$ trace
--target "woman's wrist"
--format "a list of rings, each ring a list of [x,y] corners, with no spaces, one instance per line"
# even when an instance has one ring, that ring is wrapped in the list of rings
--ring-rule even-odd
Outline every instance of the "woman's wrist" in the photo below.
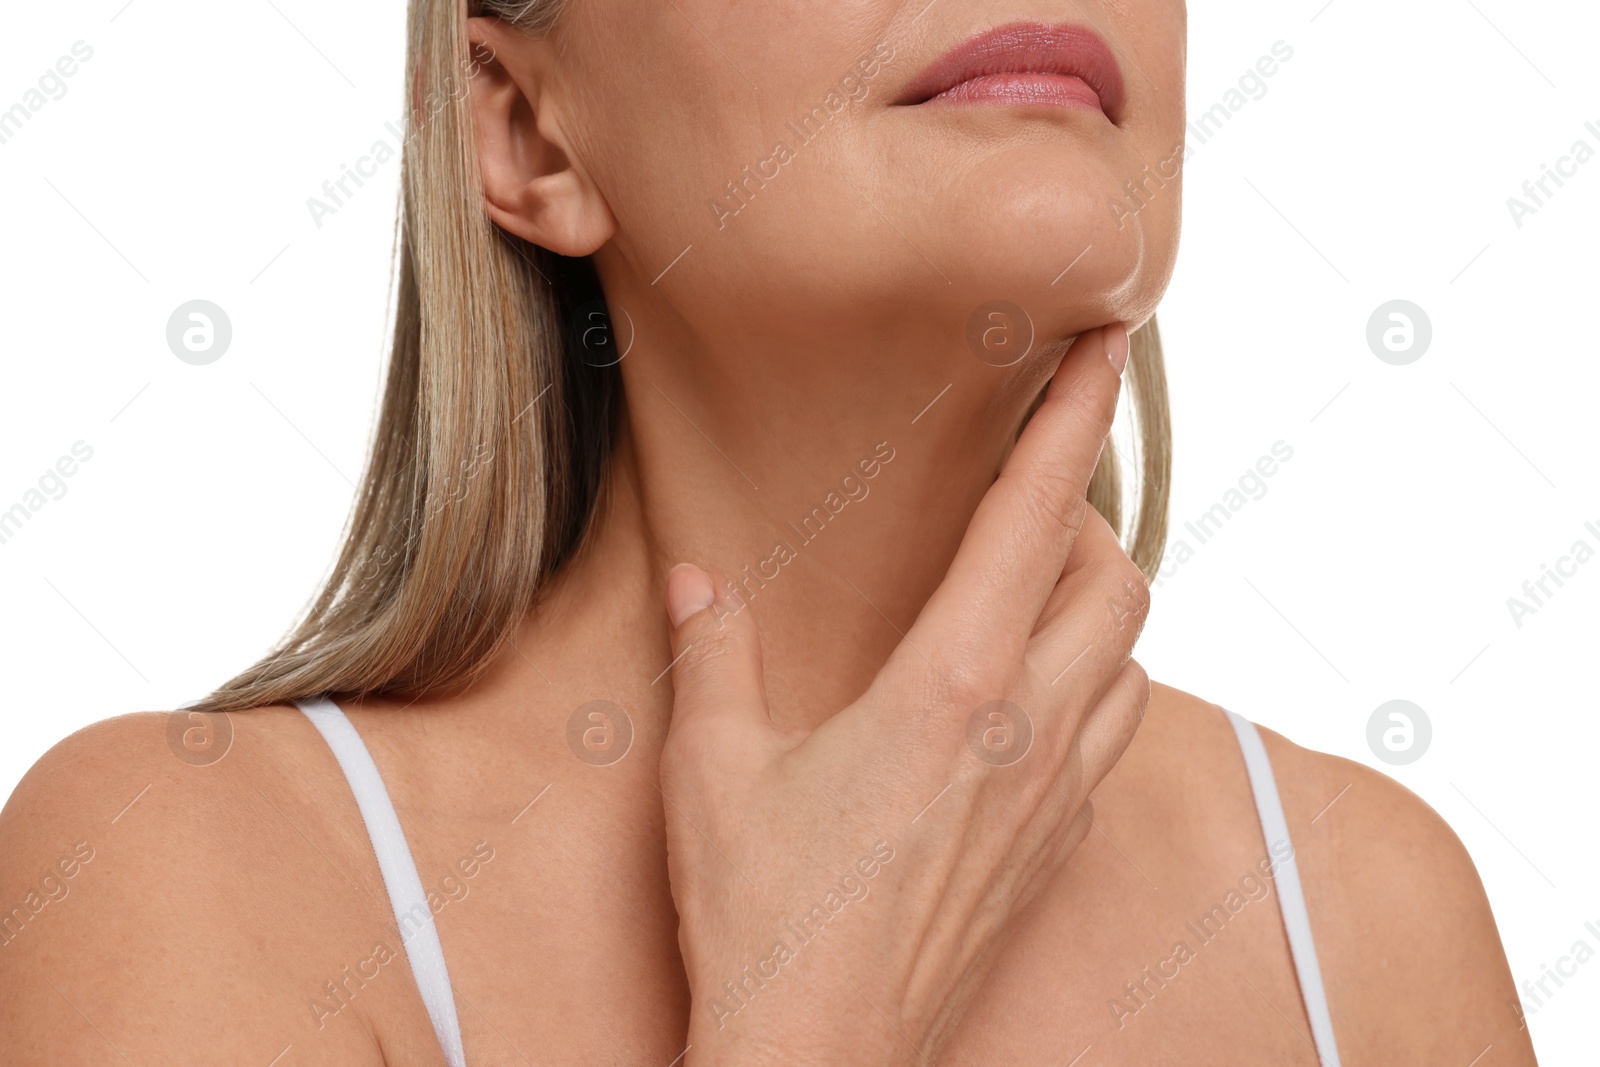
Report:
[[[729,1021],[719,1028],[707,1003],[696,998],[693,1008],[699,1019],[691,1024],[687,1049],[681,1067],[837,1067],[843,1063],[863,1067],[898,1067],[916,1062],[919,1054],[864,1002],[856,1000],[857,1012],[847,1004],[820,1004],[796,1001],[782,1006],[774,1005],[758,1017]]]
[[[905,1035],[909,1024],[901,1017],[900,1005],[877,989],[864,989],[844,976],[853,969],[837,958],[792,958],[780,971],[770,958],[739,967],[707,968],[705,977],[690,974],[691,1004],[686,1054],[681,1067],[837,1067],[842,1064],[876,1067],[915,1063],[920,1057]]]

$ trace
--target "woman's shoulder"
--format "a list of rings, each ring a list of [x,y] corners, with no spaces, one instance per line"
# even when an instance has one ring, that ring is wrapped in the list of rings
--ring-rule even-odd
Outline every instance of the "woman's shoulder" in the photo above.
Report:
[[[242,714],[214,715],[183,711],[134,713],[103,720],[71,734],[46,752],[21,780],[0,812],[0,845],[9,861],[3,867],[13,873],[20,862],[38,858],[69,838],[84,841],[84,850],[138,850],[144,862],[126,867],[124,881],[156,877],[164,860],[182,858],[192,865],[220,864],[240,836],[241,816],[275,765],[281,765],[295,739],[287,708],[266,708]]]
[[[339,917],[310,903],[307,888],[367,878],[367,872],[340,856],[350,829],[326,800],[332,758],[314,752],[315,734],[294,708],[265,708],[232,715],[148,712],[104,720],[66,738],[42,757],[18,785],[0,815],[0,1035],[0,1062],[82,1062],[102,1056],[108,1043],[136,1062],[185,1057],[198,1047],[268,1062],[302,1029],[306,998],[275,989],[290,961],[319,959]]]
[[[1336,853],[1351,863],[1378,858],[1391,865],[1408,862],[1458,875],[1475,874],[1465,850],[1447,823],[1420,797],[1393,778],[1354,760],[1304,747],[1273,730],[1252,723],[1264,746],[1297,854],[1303,848]],[[1211,811],[1193,804],[1195,791],[1229,799],[1232,811],[1249,810],[1249,827],[1259,826],[1240,740],[1223,707],[1165,685],[1153,684],[1149,711],[1129,752],[1128,769],[1138,777],[1146,795],[1209,819]],[[1173,789],[1151,788],[1161,781],[1171,782]]]
[[[1272,730],[1256,726],[1268,756],[1286,820],[1342,1052],[1350,1062],[1448,1060],[1465,1051],[1465,1063],[1489,1045],[1533,1059],[1517,1008],[1516,993],[1483,883],[1461,839],[1427,802],[1395,779],[1356,761],[1302,747]],[[1147,793],[1190,835],[1203,833],[1216,811],[1193,801],[1199,795],[1220,798],[1257,850],[1265,848],[1238,739],[1221,707],[1169,687],[1154,685],[1150,711],[1139,735],[1146,752],[1130,752]],[[1440,1026],[1441,1019],[1460,1019],[1460,1025]]]
[[[242,811],[266,800],[261,789],[291,764],[304,762],[311,735],[294,721],[302,717],[291,707],[273,707],[232,714],[210,714],[188,711],[131,713],[97,722],[66,737],[43,755],[17,785],[0,814],[0,845],[13,857],[66,836],[96,838],[108,847],[113,842],[137,842],[151,862],[167,851],[200,853],[187,858],[205,862],[227,852],[240,835]]]

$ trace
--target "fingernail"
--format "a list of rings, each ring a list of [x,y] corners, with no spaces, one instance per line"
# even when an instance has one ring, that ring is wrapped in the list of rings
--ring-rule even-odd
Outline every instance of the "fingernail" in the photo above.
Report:
[[[1116,323],[1104,328],[1104,346],[1107,357],[1115,372],[1120,376],[1123,372],[1129,357],[1131,345],[1126,326],[1121,323]]]
[[[667,577],[666,597],[669,616],[674,627],[678,627],[696,614],[709,608],[714,603],[715,595],[710,577],[698,567],[688,564],[679,564],[671,569]]]

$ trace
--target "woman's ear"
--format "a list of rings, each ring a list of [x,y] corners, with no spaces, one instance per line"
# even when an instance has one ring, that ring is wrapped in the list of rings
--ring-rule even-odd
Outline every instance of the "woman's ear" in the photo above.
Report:
[[[486,211],[497,226],[562,256],[577,257],[591,255],[614,235],[617,225],[608,205],[568,147],[555,98],[546,93],[556,59],[554,42],[525,34],[495,17],[471,17],[467,24],[474,65],[470,94]]]

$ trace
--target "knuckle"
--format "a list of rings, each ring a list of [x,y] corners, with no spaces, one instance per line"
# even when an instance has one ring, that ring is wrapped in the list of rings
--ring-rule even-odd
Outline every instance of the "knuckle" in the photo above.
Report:
[[[873,696],[876,702],[901,710],[895,717],[909,728],[903,743],[935,762],[955,757],[959,762],[971,742],[968,735],[974,717],[987,705],[1012,698],[1014,672],[980,661],[953,661],[936,657],[930,665],[914,653],[915,664],[903,660],[900,669],[882,674]]]
[[[947,665],[927,676],[925,688],[931,698],[929,705],[943,713],[976,706],[984,700],[988,691],[987,675],[966,665],[952,666]]]
[[[1015,674],[1015,666],[1006,662],[1005,657],[992,648],[963,646],[944,649],[936,661],[936,665],[928,674],[925,685],[937,705],[956,711],[969,711],[982,703],[1002,697],[1009,691]]]
[[[1125,552],[1117,552],[1110,562],[1110,576],[1122,590],[1135,599],[1148,599],[1148,585],[1143,573]]]
[[[1061,386],[1050,390],[1050,395],[1059,405],[1058,417],[1065,419],[1080,432],[1084,429],[1092,430],[1099,441],[1109,433],[1114,420],[1121,383],[1093,374],[1076,376]]]
[[[1059,533],[1069,545],[1081,530],[1087,518],[1089,504],[1083,488],[1085,478],[1065,464],[1039,462],[1015,473],[1003,472],[1002,478],[1009,476],[1015,480],[1016,495],[1024,518],[1023,529],[1043,529]]]
[[[1098,561],[1094,565],[1093,584],[1103,598],[1113,632],[1129,631],[1136,640],[1148,617],[1151,601],[1148,583],[1142,571],[1124,555],[1119,554],[1116,558]]]
[[[696,678],[711,674],[720,662],[733,654],[735,650],[734,636],[727,627],[712,626],[695,635],[679,655],[677,670],[682,677]]]
[[[1137,713],[1137,717],[1142,720],[1151,696],[1151,683],[1148,673],[1137,660],[1130,659],[1124,668],[1124,677],[1132,697],[1132,704]]]
[[[1120,739],[1119,745],[1125,745],[1132,737],[1142,723],[1149,703],[1151,693],[1150,680],[1144,668],[1134,660],[1129,659],[1115,679],[1114,684],[1102,704],[1110,714],[1111,734]]]

